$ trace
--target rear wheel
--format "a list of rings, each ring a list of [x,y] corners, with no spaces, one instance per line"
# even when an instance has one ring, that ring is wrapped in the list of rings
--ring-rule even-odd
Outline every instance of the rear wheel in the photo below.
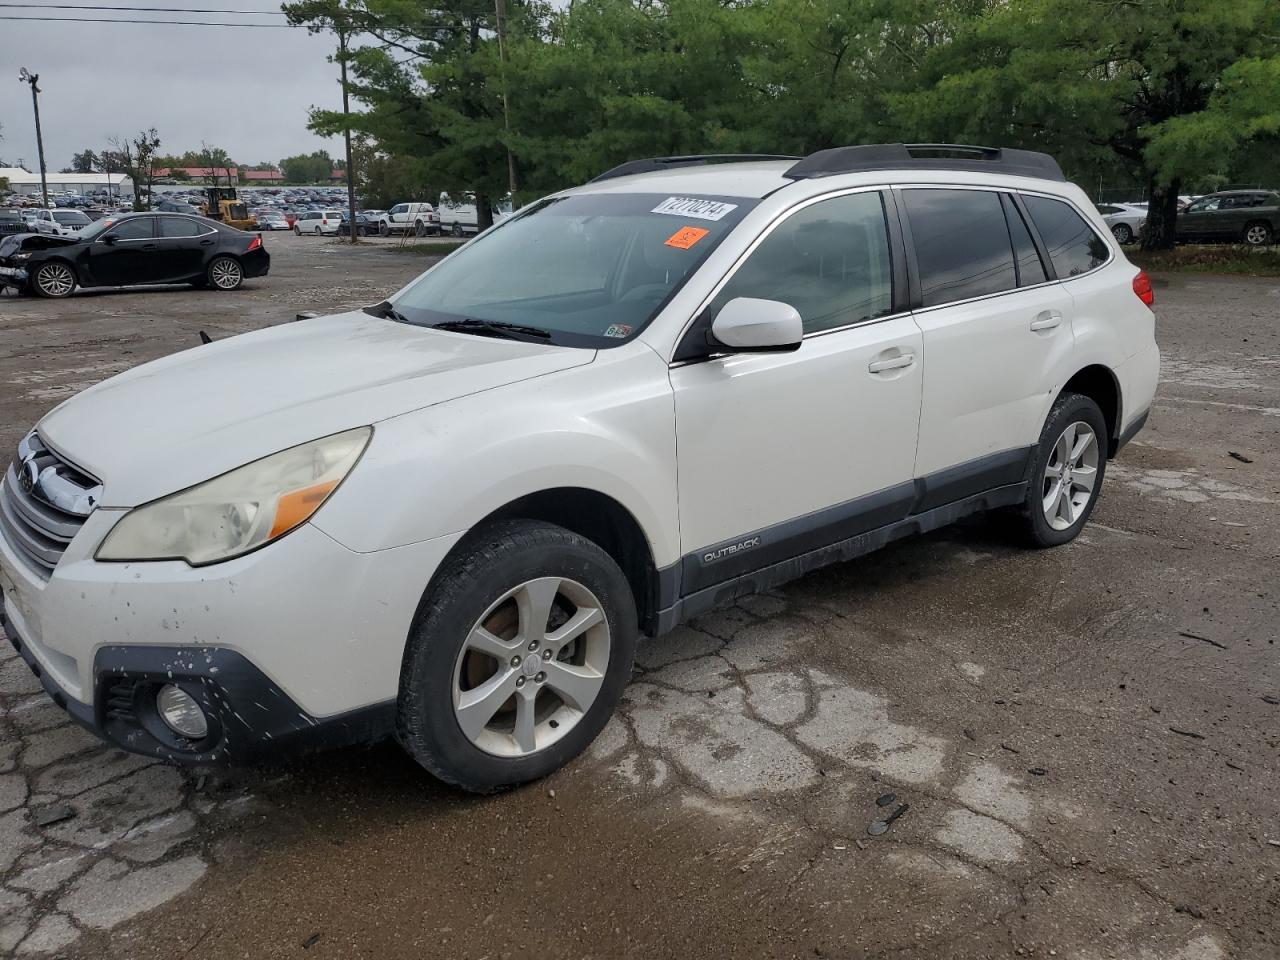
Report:
[[[1252,246],[1263,246],[1269,244],[1272,239],[1271,227],[1266,223],[1260,221],[1247,225],[1244,231],[1243,239],[1246,244]]]
[[[417,761],[439,778],[474,792],[489,792],[545,776],[574,758],[593,740],[611,716],[630,677],[638,631],[635,604],[628,582],[612,558],[595,544],[561,527],[529,521],[513,521],[489,525],[471,538],[469,546],[440,570],[412,628],[402,671],[397,727],[397,738]]]
[[[421,238],[427,236],[427,229],[425,224],[420,220],[415,223],[414,233],[416,237]]]
[[[214,258],[209,265],[206,274],[209,285],[219,290],[228,291],[235,290],[241,286],[243,279],[243,271],[238,261],[228,256],[220,256]]]
[[[63,298],[71,295],[77,284],[74,272],[68,264],[55,260],[40,265],[35,271],[30,281],[31,285],[40,296],[48,298]]]
[[[451,234],[454,237],[463,237],[463,229],[460,223],[452,223]]]
[[[301,236],[301,228],[295,225],[294,229],[295,235],[300,236]]]
[[[1133,239],[1133,233],[1132,229],[1129,225],[1121,223],[1116,225],[1112,228],[1113,237],[1122,245],[1131,243]]]
[[[1108,435],[1105,419],[1097,403],[1089,397],[1073,393],[1062,393],[1055,402],[1047,419],[1031,463],[1026,499],[1019,509],[1017,527],[1022,539],[1034,546],[1045,547],[1066,544],[1080,533],[1092,512],[1101,489],[1106,467]]]
[[[317,225],[314,230],[314,234],[317,236],[322,236],[322,226]]]

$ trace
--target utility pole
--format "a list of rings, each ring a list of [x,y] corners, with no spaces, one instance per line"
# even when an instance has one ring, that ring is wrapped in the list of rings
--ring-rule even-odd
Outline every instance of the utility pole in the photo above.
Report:
[[[336,26],[339,43],[339,57],[341,78],[344,124],[345,154],[345,166],[348,200],[350,242],[354,244],[358,243],[358,229],[354,180],[354,170],[349,103],[347,64],[348,40],[347,23]]]
[[[37,85],[38,75],[31,74],[24,66],[19,72],[19,80],[30,85],[32,94],[41,180],[43,203],[45,208],[49,207],[46,170],[38,103],[39,89]]]
[[[506,42],[506,0],[495,0],[496,29],[502,70],[502,98],[505,130],[507,137],[507,154],[509,181],[509,190],[514,210],[517,203],[516,195],[517,187],[516,164],[510,144],[511,127],[506,66],[509,60]]]

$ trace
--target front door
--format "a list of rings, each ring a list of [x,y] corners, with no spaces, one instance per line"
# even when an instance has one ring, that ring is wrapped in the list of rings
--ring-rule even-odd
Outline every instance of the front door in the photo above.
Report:
[[[910,505],[923,372],[921,334],[910,316],[895,310],[883,199],[878,191],[861,191],[804,205],[771,231],[727,281],[699,317],[687,339],[705,336],[705,325],[731,298],[749,297],[784,301],[799,310],[806,336],[796,352],[712,356],[674,364],[670,374],[675,401],[684,595],[876,528],[904,516]]]
[[[95,285],[112,286],[157,282],[160,275],[160,265],[156,256],[157,244],[154,234],[155,216],[144,216],[125,219],[111,228],[88,247],[86,254],[88,271]]]

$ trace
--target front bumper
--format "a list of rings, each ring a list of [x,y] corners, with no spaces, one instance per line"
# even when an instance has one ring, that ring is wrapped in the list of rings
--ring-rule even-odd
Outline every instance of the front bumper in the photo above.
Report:
[[[227,649],[148,646],[115,646],[98,648],[93,664],[93,703],[87,704],[68,695],[5,616],[0,596],[0,627],[54,702],[87,730],[108,742],[135,753],[186,763],[231,763],[377,741],[394,732],[396,701],[372,705],[322,720],[307,714],[245,657]],[[176,684],[196,699],[209,722],[209,733],[196,742],[177,735],[160,719],[155,707],[155,695],[165,684]]]
[[[28,280],[28,272],[24,269],[0,264],[0,287],[6,286],[21,287],[25,286]]]
[[[197,569],[181,562],[101,563],[91,556],[123,511],[101,508],[91,515],[50,576],[35,572],[0,533],[0,605],[9,638],[53,698],[79,722],[107,740],[138,753],[194,761],[221,761],[377,739],[391,730],[405,644],[420,597],[432,573],[457,538],[447,537],[366,554],[351,551],[309,523],[251,555]],[[155,714],[154,697],[160,685],[176,682],[202,705],[212,728],[204,743],[187,743],[172,735]]]

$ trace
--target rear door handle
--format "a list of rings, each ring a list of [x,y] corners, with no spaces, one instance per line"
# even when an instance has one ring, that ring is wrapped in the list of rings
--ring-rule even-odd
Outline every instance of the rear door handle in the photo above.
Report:
[[[1062,315],[1056,311],[1048,310],[1040,313],[1030,322],[1029,329],[1034,332],[1053,329],[1059,326],[1063,319]]]
[[[869,372],[874,374],[907,367],[914,363],[914,353],[904,353],[898,356],[872,361],[868,366]]]

